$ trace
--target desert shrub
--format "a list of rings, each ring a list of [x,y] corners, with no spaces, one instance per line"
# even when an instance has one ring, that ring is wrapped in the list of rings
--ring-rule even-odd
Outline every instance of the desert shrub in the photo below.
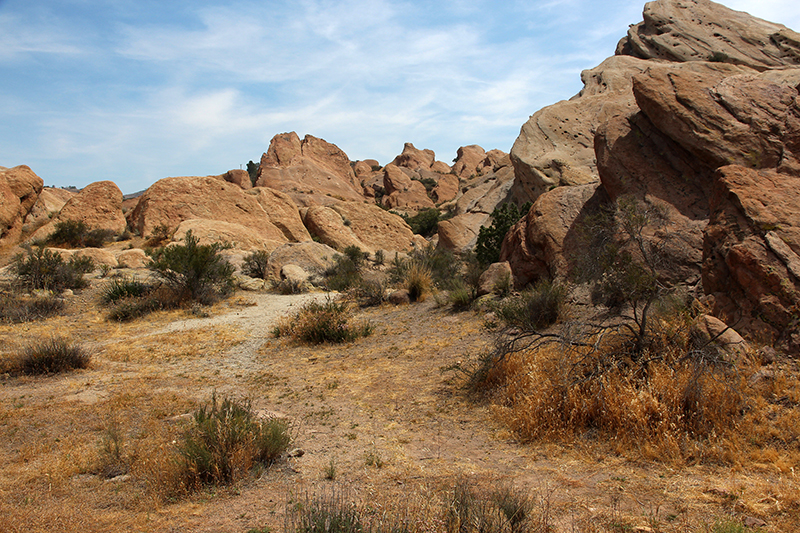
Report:
[[[179,449],[180,465],[188,487],[193,488],[208,484],[228,484],[242,478],[256,465],[270,465],[283,454],[290,444],[289,427],[287,421],[276,419],[260,420],[253,412],[249,402],[225,398],[219,402],[214,394],[210,403],[202,406],[195,412],[192,425],[186,433]]]
[[[393,283],[401,283],[407,278],[407,270],[416,264],[421,265],[430,271],[433,284],[440,289],[449,289],[454,281],[462,277],[462,261],[450,251],[437,248],[431,244],[423,248],[413,250],[408,259],[402,260],[396,255],[388,270],[389,279]]]
[[[200,245],[198,239],[188,230],[183,244],[164,247],[153,252],[153,260],[149,267],[176,295],[179,301],[194,301],[204,304],[212,303],[219,297],[230,293],[233,288],[233,266],[219,253],[222,248],[221,244]]]
[[[549,326],[557,322],[563,313],[567,294],[566,287],[561,284],[547,280],[541,280],[532,288],[525,291],[518,295],[507,298],[499,303],[495,309],[495,314],[506,326],[518,328],[523,331],[536,331]]]
[[[439,210],[435,208],[421,209],[417,214],[412,216],[402,215],[402,217],[411,228],[414,233],[428,238],[438,232],[438,223],[442,218]]]
[[[123,297],[111,302],[112,305],[107,316],[109,320],[121,322],[131,321],[159,310],[178,308],[183,303],[180,299],[177,293],[168,287],[162,286],[155,287],[147,287],[144,293],[138,296]]]
[[[20,253],[14,258],[13,267],[17,282],[24,288],[30,290],[40,290],[61,291],[67,289],[81,288],[87,285],[82,275],[90,271],[95,267],[90,257],[71,258],[67,263],[57,252],[41,247],[33,248],[28,246],[24,253]]]
[[[276,337],[288,336],[300,341],[312,344],[349,342],[370,335],[373,330],[372,325],[365,322],[357,324],[351,323],[352,312],[348,303],[343,301],[335,301],[329,298],[323,303],[313,301],[308,303],[296,314],[281,321],[273,331]]]
[[[362,307],[368,307],[377,306],[383,303],[386,289],[385,283],[378,279],[362,279],[359,283],[350,290],[350,294],[358,303]]]
[[[172,237],[172,233],[169,227],[165,224],[159,224],[153,228],[151,233],[147,241],[147,246],[156,246],[165,242],[169,241]]]
[[[27,297],[10,294],[0,295],[0,320],[12,323],[26,322],[46,318],[59,314],[64,307],[64,303],[61,298],[51,295]]]
[[[265,250],[256,250],[245,256],[242,266],[242,273],[247,276],[254,278],[265,279],[269,278],[269,260],[270,254]]]
[[[411,301],[423,301],[433,285],[432,274],[430,268],[421,262],[416,261],[412,261],[406,270],[403,282],[404,288],[408,290]]]
[[[362,271],[366,258],[369,256],[354,244],[345,248],[342,255],[337,256],[334,265],[325,272],[328,288],[337,291],[345,291],[359,284],[362,280]]]
[[[385,254],[384,250],[380,249],[375,252],[374,257],[374,263],[377,265],[383,265],[385,262]]]
[[[472,289],[468,287],[463,282],[454,286],[448,293],[448,300],[452,306],[453,309],[458,311],[468,309],[475,300],[475,294]]]
[[[122,278],[114,278],[103,286],[101,294],[101,301],[105,304],[111,304],[123,299],[134,298],[139,298],[148,294],[153,289],[150,285],[136,279]]]
[[[21,352],[18,359],[18,369],[21,373],[34,375],[39,374],[53,374],[87,367],[90,361],[90,355],[82,346],[73,343],[62,337],[52,337],[26,346]]]
[[[56,223],[54,232],[48,238],[48,242],[55,245],[64,245],[72,248],[93,247],[100,248],[106,243],[114,239],[114,231],[107,229],[97,229],[89,230],[85,222],[78,220],[64,220]]]
[[[283,279],[278,284],[276,288],[279,293],[285,295],[298,294],[308,291],[307,283],[294,279]]]
[[[531,205],[527,203],[520,208],[516,204],[510,203],[505,203],[496,207],[491,214],[492,222],[490,226],[480,228],[476,244],[475,251],[478,261],[485,266],[499,261],[502,243],[510,228],[526,215]]]

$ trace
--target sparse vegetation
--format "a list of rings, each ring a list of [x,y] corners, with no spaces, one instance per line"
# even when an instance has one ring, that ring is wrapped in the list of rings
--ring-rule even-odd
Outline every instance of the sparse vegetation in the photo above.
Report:
[[[328,287],[332,290],[339,291],[345,291],[361,283],[364,264],[370,254],[363,252],[358,246],[352,245],[347,247],[343,250],[343,254],[336,257],[334,265],[325,272]]]
[[[565,286],[559,283],[548,280],[542,280],[533,287],[528,289],[517,295],[511,296],[501,301],[495,308],[495,312],[498,318],[507,327],[517,328],[524,332],[538,331],[555,323],[563,316],[567,292]]]
[[[258,464],[268,466],[278,459],[288,448],[290,439],[288,422],[276,419],[259,420],[253,412],[249,401],[239,401],[226,397],[218,401],[215,394],[209,403],[202,406],[195,412],[192,425],[185,435],[179,450],[181,471],[187,488],[195,489],[207,484],[228,484],[239,480]]]
[[[269,260],[270,254],[265,250],[256,250],[245,256],[242,266],[242,273],[247,276],[254,278],[267,279],[270,273],[269,268]]]
[[[291,317],[283,319],[273,332],[276,337],[289,336],[299,341],[314,344],[350,342],[369,335],[374,331],[372,325],[366,322],[356,324],[352,322],[350,305],[344,301],[336,301],[329,298],[323,303],[312,301],[305,305],[298,313]]]
[[[414,233],[421,235],[427,238],[437,233],[438,229],[438,222],[443,219],[439,210],[435,208],[422,209],[412,216],[402,215],[402,217],[411,228]]]
[[[17,254],[13,263],[13,269],[16,275],[17,282],[22,288],[30,290],[45,290],[59,292],[68,289],[75,289],[85,287],[87,282],[82,278],[84,274],[93,270],[94,264],[90,257],[71,257],[67,263],[58,252],[42,247],[34,247],[27,246],[24,253]]]
[[[31,375],[46,374],[54,374],[88,367],[91,358],[87,350],[78,344],[72,342],[66,338],[54,336],[28,345],[14,358],[4,363],[5,371],[13,374],[18,373]]]
[[[0,320],[11,323],[16,323],[27,322],[47,318],[59,314],[62,310],[64,306],[63,299],[53,295],[31,296],[23,296],[11,293],[0,295]]]
[[[90,230],[85,222],[78,220],[64,220],[56,223],[54,232],[47,239],[50,244],[67,246],[71,248],[102,248],[104,244],[113,240],[114,234],[112,230],[99,228]]]
[[[152,289],[150,285],[136,279],[124,278],[113,278],[102,288],[101,299],[104,304],[112,304],[124,299],[139,298],[146,296]]]
[[[185,235],[184,243],[161,248],[153,252],[153,261],[148,268],[156,274],[174,293],[178,302],[194,301],[204,304],[212,303],[221,296],[229,294],[233,288],[233,266],[218,253],[222,248],[221,244],[200,245],[198,239],[189,231]]]

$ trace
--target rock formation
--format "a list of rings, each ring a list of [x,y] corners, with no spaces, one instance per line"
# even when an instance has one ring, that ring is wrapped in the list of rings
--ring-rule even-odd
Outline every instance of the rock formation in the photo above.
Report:
[[[332,199],[351,201],[365,201],[360,182],[357,179],[346,154],[337,146],[307,134],[301,142],[295,131],[274,136],[268,150],[261,159],[256,186],[272,188],[289,194],[297,204],[302,205],[325,204]]]
[[[618,55],[582,75],[585,87],[574,99],[538,111],[524,126],[510,155],[518,175],[514,194],[537,199],[528,216],[509,233],[501,256],[511,264],[518,285],[545,276],[567,275],[570,255],[579,253],[574,236],[581,219],[604,201],[632,195],[646,204],[659,206],[665,212],[672,244],[668,250],[675,263],[663,276],[689,284],[699,279],[702,264],[702,287],[711,297],[716,315],[745,324],[745,331],[770,339],[780,338],[786,347],[799,345],[788,319],[788,309],[797,304],[794,266],[799,242],[792,228],[800,221],[790,215],[797,194],[790,185],[800,179],[800,103],[799,35],[782,26],[762,21],[705,0],[661,0],[646,4],[643,23],[633,26],[617,48]]]
[[[3,168],[0,172],[0,245],[15,244],[21,235],[23,224],[34,205],[43,187],[43,180],[39,177],[27,166],[23,165],[12,168]]]

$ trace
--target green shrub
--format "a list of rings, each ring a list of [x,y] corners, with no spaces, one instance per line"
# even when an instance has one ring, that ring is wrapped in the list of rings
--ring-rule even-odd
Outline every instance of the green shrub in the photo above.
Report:
[[[520,208],[516,204],[510,203],[498,205],[491,214],[492,224],[488,227],[480,227],[479,234],[476,244],[475,251],[478,261],[485,266],[499,261],[502,244],[505,237],[511,227],[527,214],[531,204],[527,203]]]
[[[112,230],[104,229],[97,229],[89,230],[85,222],[78,220],[64,220],[56,223],[54,232],[47,239],[49,243],[57,245],[63,245],[73,248],[94,247],[99,248],[113,239],[114,233]]]
[[[164,247],[153,252],[153,261],[149,267],[166,285],[172,289],[180,302],[195,301],[204,304],[211,303],[221,296],[230,293],[233,289],[233,266],[219,253],[222,248],[221,244],[200,245],[198,239],[188,230],[183,244]]]
[[[566,289],[563,285],[546,280],[542,280],[533,287],[516,296],[512,296],[499,304],[496,310],[496,316],[508,326],[519,328],[523,331],[536,331],[553,324],[558,321],[563,312],[566,299]]]
[[[192,426],[185,435],[179,451],[181,468],[188,487],[193,488],[206,484],[228,484],[240,479],[258,464],[269,465],[276,461],[289,446],[290,439],[288,422],[277,419],[259,420],[252,410],[249,402],[224,398],[220,403],[214,394],[210,403],[199,408],[194,415]]]
[[[378,279],[362,279],[356,286],[351,289],[351,294],[358,302],[361,307],[368,307],[377,306],[383,303],[386,289],[385,283]]]
[[[362,279],[362,270],[365,260],[369,256],[354,244],[345,248],[342,255],[337,256],[335,263],[333,266],[326,270],[325,274],[328,288],[337,291],[345,291],[361,283]]]
[[[429,270],[433,284],[442,289],[448,289],[452,287],[453,282],[461,277],[462,261],[450,251],[437,248],[431,244],[423,248],[413,250],[407,260],[402,260],[396,255],[388,271],[389,278],[392,283],[403,283],[407,276],[406,272],[412,265],[417,264],[424,266]]]
[[[270,254],[265,250],[256,250],[245,256],[241,269],[243,274],[252,278],[265,279],[269,278],[269,260]]]
[[[380,249],[375,252],[374,257],[374,263],[377,265],[383,265],[385,262],[385,254],[384,250]]]
[[[84,348],[61,337],[53,337],[30,345],[22,350],[19,360],[19,370],[25,374],[52,374],[87,367],[90,361],[90,356]]]
[[[64,305],[63,300],[55,296],[45,296],[23,297],[9,294],[0,296],[0,320],[12,323],[17,323],[26,322],[49,317],[56,315],[63,309]]]
[[[166,224],[159,224],[153,228],[152,232],[147,241],[148,246],[155,246],[168,241],[172,239],[172,233],[169,228]]]
[[[464,310],[469,308],[475,300],[474,292],[463,283],[451,289],[448,294],[448,299],[454,310]]]
[[[329,298],[323,303],[312,301],[305,305],[297,314],[282,321],[273,331],[276,337],[289,336],[303,342],[314,344],[319,344],[329,342],[334,343],[349,342],[370,335],[374,329],[369,323],[351,324],[351,310],[349,305],[342,301],[338,302]]]
[[[125,278],[115,278],[103,286],[101,294],[101,301],[106,304],[111,304],[123,299],[132,298],[139,298],[144,296],[152,290],[151,286],[138,280]]]
[[[415,216],[402,215],[402,217],[411,228],[414,233],[425,237],[429,237],[437,233],[438,229],[438,223],[441,219],[441,215],[438,209],[434,208],[421,209]]]
[[[47,290],[59,292],[66,289],[82,288],[87,284],[82,275],[90,271],[95,267],[90,257],[71,258],[69,262],[65,262],[60,254],[42,247],[34,248],[27,246],[25,253],[20,253],[14,258],[13,269],[19,284],[24,288],[30,290]]]

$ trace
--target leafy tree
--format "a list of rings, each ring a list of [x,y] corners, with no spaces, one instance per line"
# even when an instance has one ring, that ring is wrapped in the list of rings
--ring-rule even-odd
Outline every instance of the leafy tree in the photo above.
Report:
[[[483,265],[488,265],[499,261],[502,243],[510,228],[526,215],[531,205],[530,203],[526,203],[520,209],[515,203],[507,203],[499,205],[495,208],[491,215],[492,223],[489,227],[481,227],[477,241],[475,250],[478,261]]]

